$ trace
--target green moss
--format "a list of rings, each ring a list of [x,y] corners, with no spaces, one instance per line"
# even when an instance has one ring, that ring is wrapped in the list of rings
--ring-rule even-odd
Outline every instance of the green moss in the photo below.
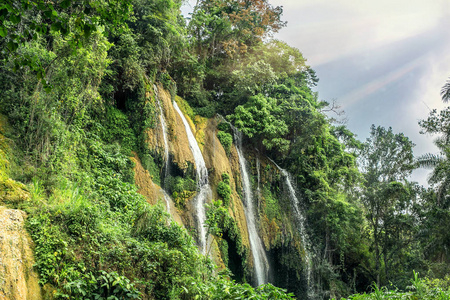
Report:
[[[190,119],[193,120],[195,119],[195,113],[187,101],[182,98],[178,96],[177,96],[174,98],[183,114],[189,116]]]
[[[278,199],[274,196],[270,190],[270,184],[265,183],[263,187],[263,197],[265,201],[265,215],[266,213],[268,219],[270,220],[274,219],[278,221],[281,221],[281,208]]]
[[[225,173],[224,172],[221,176],[223,181],[227,184],[230,184],[230,178],[229,174]]]

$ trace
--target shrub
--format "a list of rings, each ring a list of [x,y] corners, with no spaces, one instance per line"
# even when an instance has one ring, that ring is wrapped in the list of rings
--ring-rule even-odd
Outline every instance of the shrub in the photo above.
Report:
[[[136,146],[136,138],[134,132],[131,127],[127,116],[121,111],[116,108],[109,106],[111,107],[107,107],[106,118],[106,123],[102,126],[98,126],[98,130],[100,131],[100,135],[103,140],[108,143],[112,143],[116,142],[120,143],[123,149],[124,154],[130,155],[132,150],[134,150]]]
[[[219,131],[222,131],[227,133],[231,133],[231,127],[229,123],[225,122],[222,122],[218,124],[217,127]]]
[[[223,131],[218,131],[217,136],[224,149],[227,154],[228,155],[229,155],[231,150],[231,146],[233,142],[233,138],[232,135]]]
[[[93,274],[86,274],[81,278],[71,281],[64,285],[64,294],[60,294],[59,296],[66,298],[78,300],[89,298],[101,300],[116,299],[121,299],[125,300],[134,299],[140,299],[140,293],[135,286],[129,279],[124,276],[120,276],[117,272],[108,272],[101,270],[96,278]]]
[[[228,207],[230,200],[231,193],[231,189],[229,185],[223,181],[222,181],[218,183],[217,188],[217,192],[219,196],[223,199],[224,206],[227,207]]]

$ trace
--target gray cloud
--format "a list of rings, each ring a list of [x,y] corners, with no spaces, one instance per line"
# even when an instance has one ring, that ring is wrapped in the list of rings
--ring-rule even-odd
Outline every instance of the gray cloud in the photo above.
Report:
[[[288,26],[275,36],[300,49],[320,78],[318,87],[319,97],[328,101],[335,99],[345,110],[349,128],[364,140],[368,135],[371,124],[393,127],[394,131],[406,133],[417,145],[415,151],[416,155],[438,151],[432,142],[433,137],[420,135],[418,121],[427,117],[430,108],[443,108],[438,92],[450,73],[450,50],[448,5],[448,1],[421,1],[417,0],[381,1],[319,0],[315,1],[278,0],[270,2],[276,5],[283,5]],[[418,171],[413,178],[423,184],[426,184],[426,172]]]
[[[269,0],[275,6],[282,5],[284,9],[284,20],[288,21],[288,26],[280,31],[274,38],[283,40],[300,50],[321,79],[318,86],[319,97],[328,101],[335,99],[345,108],[349,128],[363,140],[368,136],[370,125],[392,126],[395,132],[403,132],[417,144],[415,151],[416,155],[437,151],[432,142],[434,137],[420,135],[418,121],[427,117],[430,108],[444,108],[438,92],[450,73],[450,48],[449,23],[450,0],[380,0],[366,1],[344,0]],[[414,179],[425,185],[427,172],[422,170],[415,173]],[[190,0],[188,6],[183,7],[183,12],[186,16],[195,4],[195,0]]]

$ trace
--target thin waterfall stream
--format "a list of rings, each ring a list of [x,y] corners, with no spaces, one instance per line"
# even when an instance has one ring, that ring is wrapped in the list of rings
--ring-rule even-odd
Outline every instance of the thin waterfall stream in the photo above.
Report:
[[[277,165],[272,159],[268,158],[279,170],[285,179],[289,192],[289,196],[297,224],[299,228],[299,232],[301,240],[305,253],[306,274],[307,284],[307,289],[308,299],[310,299],[312,295],[310,294],[312,293],[311,284],[312,263],[310,251],[310,240],[308,235],[306,231],[305,222],[306,224],[306,218],[304,214],[300,209],[300,205],[299,200],[296,195],[291,175],[284,169]]]
[[[244,210],[247,223],[250,245],[251,251],[253,255],[256,283],[258,286],[268,282],[269,264],[262,242],[258,234],[255,217],[256,213],[253,204],[254,199],[252,191],[248,172],[247,171],[247,162],[242,152],[242,133],[232,126],[236,142],[236,149],[238,154],[241,171],[241,176],[244,198]]]
[[[173,101],[173,105],[175,109],[180,116],[182,120],[188,137],[189,145],[193,155],[196,167],[197,177],[197,194],[195,200],[195,205],[197,220],[197,227],[199,238],[199,246],[203,254],[206,254],[206,231],[204,225],[206,219],[205,206],[206,201],[212,197],[212,192],[208,182],[208,171],[200,149],[194,135],[188,122],[175,101]]]
[[[159,94],[158,89],[156,85],[154,85],[155,97],[160,111],[159,118],[162,130],[163,135],[164,147],[164,160],[165,164],[164,169],[164,179],[165,181],[169,173],[169,148],[167,130],[167,123],[166,123],[163,111],[162,106],[159,99]],[[162,190],[166,204],[167,211],[170,213],[170,196],[163,190]]]

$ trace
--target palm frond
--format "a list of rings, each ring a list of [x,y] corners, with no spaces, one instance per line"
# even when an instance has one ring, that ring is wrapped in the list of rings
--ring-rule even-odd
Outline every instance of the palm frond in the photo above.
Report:
[[[441,95],[443,102],[447,103],[448,102],[450,101],[450,79],[448,79],[446,83],[442,88],[441,91]]]
[[[416,160],[416,162],[419,167],[426,168],[432,168],[436,167],[439,163],[443,161],[444,159],[442,156],[429,153],[423,155],[418,157]]]

